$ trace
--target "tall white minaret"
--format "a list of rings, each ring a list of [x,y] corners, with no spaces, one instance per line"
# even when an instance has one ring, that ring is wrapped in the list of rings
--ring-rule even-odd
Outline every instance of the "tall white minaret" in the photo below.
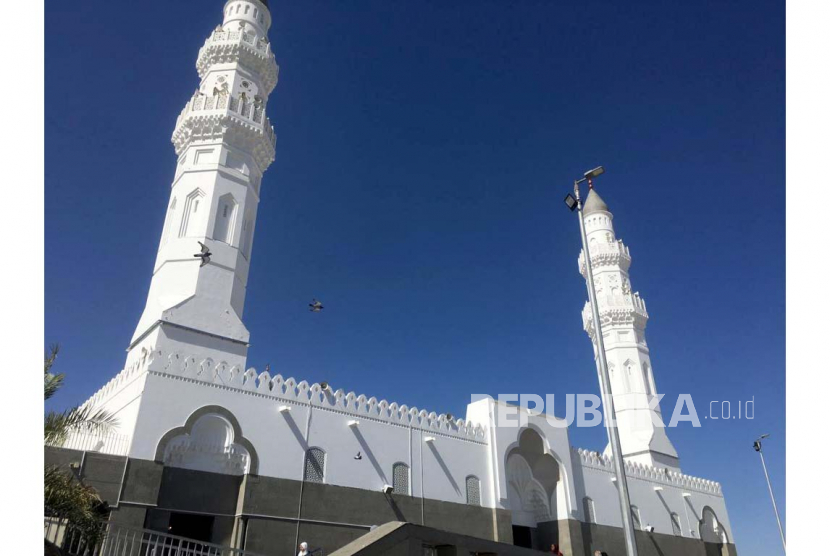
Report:
[[[612,223],[613,215],[593,188],[588,195],[583,208],[583,214],[603,332],[603,336],[618,424],[619,435],[624,459],[679,472],[679,457],[665,431],[659,404],[652,410],[649,405],[657,391],[644,330],[648,319],[645,303],[637,292],[632,292],[628,271],[631,261],[629,250],[622,241],[616,239]],[[590,305],[586,304],[582,312],[584,327],[592,341],[596,357],[595,329]],[[585,253],[580,253],[579,264],[581,274],[586,277]],[[610,446],[605,452],[610,455]]]
[[[196,66],[201,82],[178,118],[172,138],[178,160],[147,302],[129,347],[127,365],[155,348],[167,353],[197,353],[244,368],[250,334],[242,320],[262,175],[274,159],[276,141],[273,129],[265,113],[267,98],[277,84],[278,70],[267,35],[272,19],[265,0],[229,0],[225,3],[223,23],[212,32],[199,52]],[[201,267],[199,241],[207,246],[211,254],[209,262]]]

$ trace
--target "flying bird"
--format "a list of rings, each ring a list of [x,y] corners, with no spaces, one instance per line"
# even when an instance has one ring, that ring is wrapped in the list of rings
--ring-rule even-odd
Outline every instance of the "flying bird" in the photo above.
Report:
[[[210,258],[212,254],[207,246],[201,242],[196,241],[201,247],[200,253],[192,255],[195,257],[201,258],[200,268],[204,266],[210,262]]]
[[[362,460],[362,456],[360,450],[354,457],[355,460]]]
[[[310,311],[313,312],[320,312],[324,307],[322,303],[316,299],[313,299],[311,303],[309,303]]]

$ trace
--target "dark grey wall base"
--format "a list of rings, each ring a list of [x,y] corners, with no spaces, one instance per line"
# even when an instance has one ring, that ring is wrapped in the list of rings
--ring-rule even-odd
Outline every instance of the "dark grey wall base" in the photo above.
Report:
[[[167,467],[158,462],[47,447],[45,451],[46,465],[55,465],[77,474],[96,489],[113,508],[111,520],[125,525],[167,532],[173,513],[194,513],[214,516],[211,537],[212,542],[244,548],[267,555],[283,556],[296,553],[297,543],[305,541],[313,548],[322,548],[328,554],[364,536],[373,525],[380,526],[394,521],[426,526],[433,536],[445,533],[461,538],[465,547],[471,546],[471,540],[496,541],[488,550],[498,548],[506,555],[505,546],[513,547],[511,516],[509,511],[343,487],[252,475],[233,476]],[[541,523],[532,533],[534,548],[546,549],[556,542],[567,556],[593,556],[596,549],[613,556],[625,554],[622,529],[582,523],[571,519]],[[697,539],[637,532],[640,556],[737,556],[734,545],[723,546],[706,544]],[[400,552],[422,548],[418,541],[404,540],[394,550]],[[446,547],[438,556],[452,556]]]
[[[648,533],[641,531],[635,531],[638,551],[641,556],[737,556],[737,552],[734,544],[721,545],[703,542],[700,539],[655,533]],[[581,542],[573,545],[573,556],[593,556],[596,549],[606,552],[610,555],[625,554],[624,531],[620,528],[591,524],[579,523]],[[575,533],[571,539],[577,538]]]

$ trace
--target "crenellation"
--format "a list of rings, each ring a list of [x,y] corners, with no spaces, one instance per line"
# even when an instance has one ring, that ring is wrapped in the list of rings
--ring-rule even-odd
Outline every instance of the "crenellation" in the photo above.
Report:
[[[700,492],[723,496],[720,483],[653,466],[633,461],[625,460],[626,476],[671,486],[680,487]],[[572,447],[572,451],[584,467],[602,470],[614,474],[613,458],[601,453],[580,448]]]

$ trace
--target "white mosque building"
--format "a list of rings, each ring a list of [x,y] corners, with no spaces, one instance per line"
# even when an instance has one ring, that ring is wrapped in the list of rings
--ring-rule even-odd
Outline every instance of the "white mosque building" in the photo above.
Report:
[[[311,538],[329,553],[388,521],[403,521],[477,538],[540,549],[557,542],[566,555],[623,554],[622,522],[610,454],[572,447],[567,428],[553,417],[484,398],[468,405],[465,420],[358,393],[247,368],[248,331],[243,314],[262,176],[274,159],[276,138],[265,108],[278,81],[278,68],[267,35],[272,19],[266,0],[227,0],[221,25],[211,32],[198,54],[199,88],[179,115],[172,137],[178,159],[146,305],[130,342],[125,367],[84,404],[113,413],[118,419],[117,432],[98,437],[74,435],[60,447],[47,447],[47,462],[79,461],[81,475],[98,489],[112,508],[112,521],[140,528],[163,531],[265,554],[291,554],[300,539]],[[648,408],[657,388],[645,336],[646,304],[629,282],[630,250],[615,236],[612,214],[595,190],[588,193],[584,213],[634,519],[641,555],[736,554],[723,493],[719,483],[682,474],[678,452],[667,436],[659,409]],[[501,424],[500,413],[522,414],[522,426]],[[584,328],[593,340],[594,327],[588,306],[583,313]],[[205,244],[210,256],[194,257],[201,245]],[[584,253],[578,267],[585,274]]]

